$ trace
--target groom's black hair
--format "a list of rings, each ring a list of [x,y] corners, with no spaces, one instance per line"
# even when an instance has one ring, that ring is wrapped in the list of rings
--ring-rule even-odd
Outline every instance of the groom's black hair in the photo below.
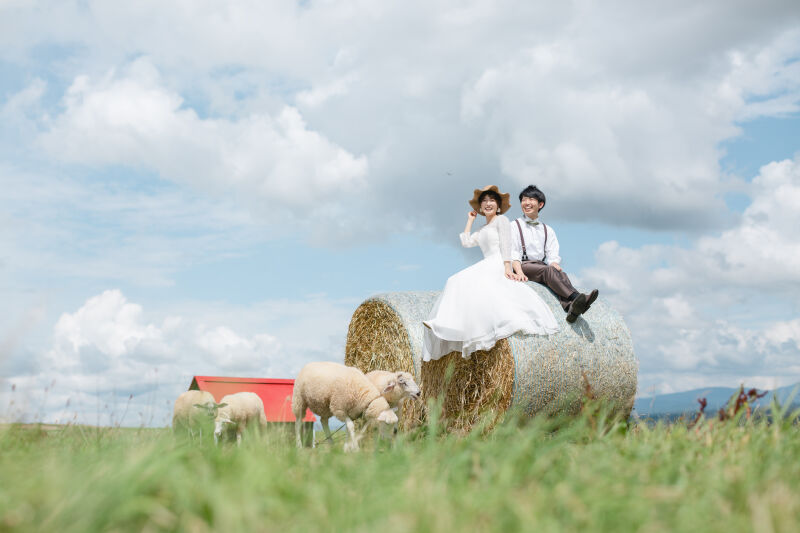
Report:
[[[478,205],[481,204],[485,197],[489,196],[495,200],[497,204],[498,210],[502,209],[502,199],[499,193],[498,193],[493,190],[486,190],[481,193],[478,199]]]
[[[533,185],[529,185],[519,193],[519,199],[520,203],[524,197],[532,198],[543,204],[541,208],[542,209],[544,208],[544,204],[546,204],[546,198],[544,194],[537,186]]]

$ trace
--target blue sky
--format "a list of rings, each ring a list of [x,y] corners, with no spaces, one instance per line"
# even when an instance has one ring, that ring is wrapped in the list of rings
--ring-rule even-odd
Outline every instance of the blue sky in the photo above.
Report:
[[[625,316],[640,360],[639,395],[717,385],[779,386],[800,381],[800,219],[800,9],[793,2],[673,4],[642,9],[639,3],[531,2],[269,2],[198,3],[189,11],[179,3],[37,2],[0,2],[0,418],[109,421],[130,405],[123,423],[167,424],[171,401],[195,373],[290,377],[308,360],[342,360],[348,319],[360,302],[377,292],[440,289],[449,275],[476,260],[479,252],[458,247],[472,189],[494,182],[512,194],[535,182],[549,195],[542,218],[558,231],[564,265],[578,286],[600,289],[601,297]]]

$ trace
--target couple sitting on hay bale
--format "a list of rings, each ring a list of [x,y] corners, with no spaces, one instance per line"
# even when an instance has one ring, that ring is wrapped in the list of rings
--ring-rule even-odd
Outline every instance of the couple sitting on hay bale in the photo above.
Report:
[[[474,210],[469,213],[465,229],[460,237],[463,247],[480,246],[484,259],[450,277],[424,325],[423,361],[436,360],[453,351],[461,352],[463,358],[470,358],[475,351],[491,349],[497,341],[519,332],[526,334],[547,335],[559,331],[558,323],[550,309],[537,293],[522,283],[529,280],[544,284],[558,297],[569,323],[575,322],[579,316],[587,311],[598,295],[597,288],[588,293],[578,293],[560,266],[559,245],[554,231],[537,219],[546,202],[544,193],[532,184],[526,187],[519,196],[523,216],[511,223],[503,214],[510,208],[509,193],[500,193],[497,186],[491,185],[475,191],[469,203]],[[486,224],[474,234],[470,231],[478,213],[486,217]]]

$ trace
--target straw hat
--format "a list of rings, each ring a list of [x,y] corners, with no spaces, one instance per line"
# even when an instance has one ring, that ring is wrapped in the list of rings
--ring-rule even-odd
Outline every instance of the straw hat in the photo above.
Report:
[[[495,185],[490,185],[480,189],[475,189],[473,197],[469,202],[469,205],[477,212],[481,214],[480,205],[478,201],[479,197],[484,191],[491,190],[498,194],[501,198],[501,203],[497,214],[502,214],[510,209],[510,193],[500,193],[498,187]]]

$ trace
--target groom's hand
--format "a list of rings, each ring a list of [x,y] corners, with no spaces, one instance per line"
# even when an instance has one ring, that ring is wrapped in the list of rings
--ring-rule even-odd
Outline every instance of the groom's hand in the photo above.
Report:
[[[562,267],[557,263],[551,263],[550,266],[551,266],[557,270],[560,271],[562,271]]]

